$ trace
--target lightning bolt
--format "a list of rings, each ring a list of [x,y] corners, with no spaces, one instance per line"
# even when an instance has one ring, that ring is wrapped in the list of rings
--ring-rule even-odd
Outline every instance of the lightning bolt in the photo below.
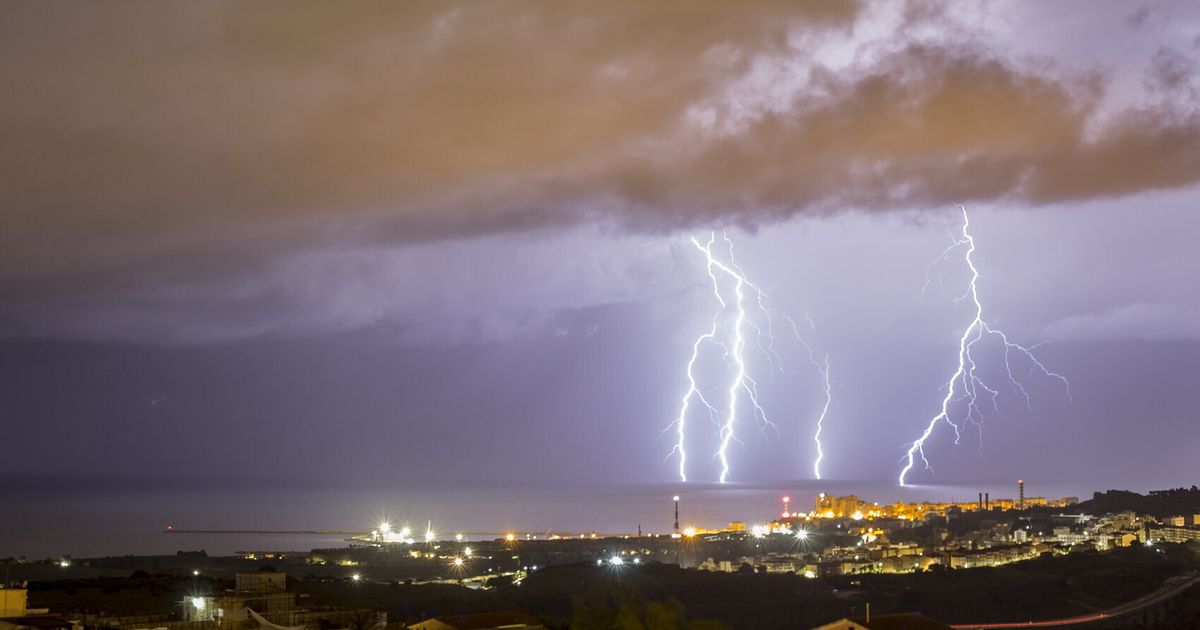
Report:
[[[671,425],[676,427],[677,442],[671,454],[677,453],[679,457],[679,475],[682,482],[687,482],[686,469],[686,419],[693,397],[707,408],[712,418],[716,418],[717,410],[704,396],[697,384],[694,371],[695,364],[700,354],[701,346],[707,342],[713,342],[717,331],[717,320],[715,316],[712,326],[708,332],[698,337],[693,344],[692,353],[687,365],[686,372],[688,383],[688,388],[681,400],[679,414]]]
[[[727,392],[727,406],[719,434],[720,444],[715,455],[720,462],[721,470],[719,478],[720,483],[727,483],[729,474],[728,447],[735,438],[735,425],[739,410],[739,403],[743,392],[752,407],[754,415],[762,421],[764,427],[774,427],[759,401],[757,383],[748,373],[745,355],[747,319],[746,298],[747,289],[754,291],[761,308],[763,293],[760,288],[747,280],[746,276],[732,261],[732,243],[727,236],[722,236],[730,248],[730,264],[724,263],[713,254],[712,247],[716,237],[713,233],[706,245],[692,237],[691,243],[706,256],[706,269],[719,302],[723,308],[728,305],[720,294],[718,272],[733,279],[733,301],[734,317],[729,334],[733,338],[728,347],[727,358],[732,362],[734,371]]]
[[[828,414],[832,399],[832,392],[830,376],[830,367],[829,356],[827,353],[824,358],[824,365],[818,367],[824,383],[824,403],[816,423],[816,431],[813,437],[815,443],[817,455],[813,464],[813,472],[815,479],[821,480],[820,465],[824,457],[824,453],[822,443],[820,438],[823,430],[823,424]]]
[[[992,412],[999,414],[998,400],[1000,392],[983,381],[977,374],[977,363],[973,352],[975,345],[987,335],[997,336],[1004,344],[1003,358],[1009,385],[1014,391],[1023,396],[1027,406],[1031,408],[1031,401],[1028,392],[1014,374],[1010,360],[1013,352],[1021,354],[1032,364],[1030,371],[1038,370],[1045,376],[1059,380],[1064,384],[1069,399],[1071,397],[1069,381],[1062,375],[1049,370],[1037,358],[1029,348],[1011,341],[1004,332],[988,325],[983,317],[983,306],[978,293],[979,272],[973,260],[976,244],[970,232],[969,217],[964,205],[959,205],[962,215],[961,235],[954,237],[952,243],[934,263],[945,261],[955,250],[966,246],[964,260],[971,273],[967,291],[955,300],[956,304],[969,299],[974,307],[974,317],[960,336],[957,368],[943,387],[947,391],[941,402],[940,411],[930,419],[920,437],[909,445],[906,455],[906,462],[898,477],[898,482],[902,487],[918,456],[927,470],[932,468],[922,449],[940,421],[951,425],[955,433],[955,445],[961,441],[961,422],[969,422],[978,427],[982,441],[982,421],[985,415],[979,405],[980,392],[985,392],[990,401]],[[966,410],[962,420],[958,423],[951,417],[951,406],[956,402],[966,400]]]
[[[720,483],[727,483],[730,469],[728,453],[730,444],[737,439],[735,429],[743,400],[747,403],[754,417],[760,421],[762,430],[773,429],[778,433],[778,428],[769,418],[759,399],[758,383],[750,373],[746,360],[747,331],[751,331],[759,348],[773,365],[782,370],[782,361],[775,347],[773,311],[767,307],[766,293],[750,280],[733,258],[733,243],[726,234],[722,237],[728,249],[728,261],[723,261],[712,251],[717,237],[712,233],[705,244],[692,237],[691,242],[705,257],[705,268],[711,283],[713,295],[719,307],[708,330],[695,339],[686,367],[687,387],[680,400],[678,415],[663,433],[675,428],[676,443],[668,457],[678,455],[680,480],[686,482],[687,453],[686,448],[687,417],[694,403],[703,406],[719,428],[719,446],[713,457],[721,462]],[[726,393],[726,407],[722,412],[704,395],[696,376],[696,365],[703,347],[711,344],[721,348],[732,373]],[[813,367],[825,377],[827,400],[818,423],[823,422],[831,400],[828,384],[828,357],[824,369],[817,360],[812,349],[799,333],[794,321],[785,315],[799,341],[807,350]],[[726,331],[719,336],[721,315],[732,308],[733,315]],[[751,307],[765,315],[765,329],[754,322],[749,313]],[[728,299],[722,291],[722,278],[732,285],[732,297]],[[820,450],[818,425],[817,443]]]

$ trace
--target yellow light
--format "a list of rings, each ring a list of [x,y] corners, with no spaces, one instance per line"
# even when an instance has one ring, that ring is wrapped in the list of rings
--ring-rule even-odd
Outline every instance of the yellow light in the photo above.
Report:
[[[692,537],[696,535],[696,529],[693,527],[687,527],[682,532],[685,537]]]
[[[514,533],[510,533],[505,536],[506,541],[511,542],[515,541],[516,537]]]

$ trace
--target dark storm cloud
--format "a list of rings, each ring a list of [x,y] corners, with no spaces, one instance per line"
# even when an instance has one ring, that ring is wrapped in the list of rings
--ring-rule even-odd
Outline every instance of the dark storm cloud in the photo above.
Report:
[[[1192,185],[1200,176],[1200,125],[1192,102],[1168,97],[1187,92],[1195,53],[1164,52],[1143,70],[1164,97],[1103,112],[1109,75],[1008,56],[947,16],[949,4],[909,2],[888,32],[870,35],[889,5],[819,0],[741,5],[728,3],[372,4],[354,8],[318,3],[67,4],[10,2],[0,7],[0,75],[8,89],[0,110],[0,295],[3,332],[44,329],[45,313],[92,310],[100,299],[141,314],[193,307],[213,326],[238,337],[270,326],[242,318],[289,311],[281,284],[254,278],[295,267],[279,260],[316,250],[349,251],[601,221],[655,233],[712,221],[754,224],[801,213],[1001,199],[1036,205]],[[1155,15],[1148,11],[1132,28],[1113,18],[1126,31],[1144,33]],[[105,328],[103,316],[92,312],[87,330]]]

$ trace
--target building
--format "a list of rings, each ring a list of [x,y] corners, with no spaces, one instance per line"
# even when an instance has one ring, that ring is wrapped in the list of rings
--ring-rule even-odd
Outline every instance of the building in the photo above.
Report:
[[[537,617],[520,611],[502,611],[496,612],[444,616],[431,619],[407,626],[412,630],[546,630]]]
[[[820,493],[814,503],[814,511],[815,515],[827,518],[850,518],[857,514],[859,518],[869,510],[870,504],[853,495],[837,497]]]
[[[0,630],[82,630],[83,627],[78,622],[55,615],[45,614],[36,614],[14,617],[0,617]]]
[[[951,627],[917,613],[902,613],[872,616],[868,615],[862,618],[846,618],[814,628],[813,630],[950,630]]]
[[[237,574],[234,590],[212,595],[186,597],[181,600],[185,625],[169,630],[207,630],[215,625],[222,630],[245,630],[272,625],[290,627],[326,628],[365,628],[386,626],[386,614],[364,609],[322,608],[306,605],[296,593],[286,591],[286,574],[273,572]]]
[[[1187,542],[1200,541],[1200,529],[1185,527],[1175,527],[1171,526],[1160,529],[1152,529],[1150,539],[1154,541],[1161,541],[1173,543],[1182,543]]]
[[[81,630],[82,626],[79,621],[67,619],[57,615],[49,614],[48,609],[28,609],[27,604],[27,588],[11,588],[0,586],[0,630]]]
[[[14,588],[0,587],[0,617],[19,616],[35,611],[28,611],[27,606],[27,589],[23,588]]]

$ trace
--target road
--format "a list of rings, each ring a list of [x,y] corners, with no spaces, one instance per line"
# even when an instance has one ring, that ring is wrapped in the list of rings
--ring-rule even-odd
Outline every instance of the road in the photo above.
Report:
[[[1101,612],[1082,616],[1060,619],[1037,621],[951,625],[950,627],[961,630],[979,630],[1054,627],[1083,624],[1123,616],[1160,603],[1176,596],[1200,580],[1200,573],[1192,573],[1171,578],[1160,588],[1142,597]]]

